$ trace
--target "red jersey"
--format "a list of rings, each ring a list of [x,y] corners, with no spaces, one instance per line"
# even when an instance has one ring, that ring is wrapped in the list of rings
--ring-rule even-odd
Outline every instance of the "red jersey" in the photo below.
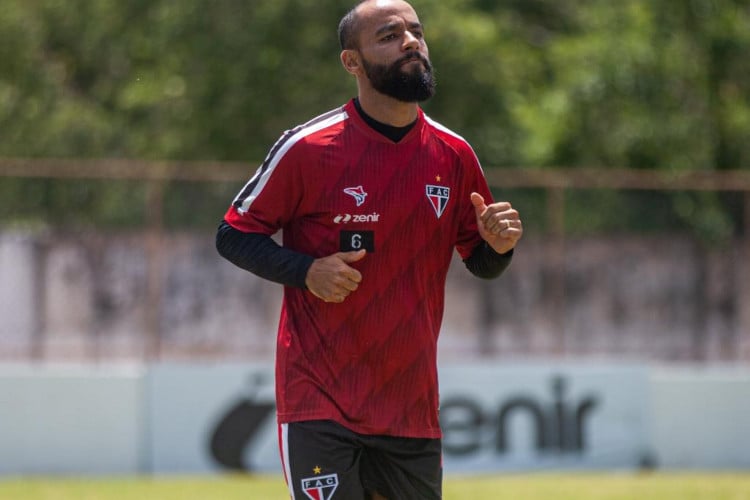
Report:
[[[359,287],[342,304],[324,302],[307,290],[288,286],[284,290],[276,353],[276,391],[279,422],[331,419],[358,433],[428,438],[441,437],[438,415],[437,342],[443,314],[445,280],[454,249],[466,259],[481,241],[469,193],[477,191],[490,203],[491,195],[477,158],[466,141],[419,112],[416,124],[402,140],[396,144],[366,124],[352,102],[285,133],[224,216],[227,222],[238,230],[271,235],[282,229],[284,247],[318,258],[345,251],[367,248],[367,256],[351,265],[363,274]]]

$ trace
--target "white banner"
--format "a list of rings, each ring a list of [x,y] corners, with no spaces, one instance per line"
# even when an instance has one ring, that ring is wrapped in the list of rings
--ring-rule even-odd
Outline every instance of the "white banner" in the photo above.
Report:
[[[47,367],[40,365],[19,365],[15,366],[0,366],[0,475],[53,474],[134,474],[148,472],[144,447],[144,370],[139,368]]]
[[[650,457],[648,429],[648,372],[642,367],[595,367],[564,365],[446,365],[441,371],[441,419],[444,429],[444,461],[446,473],[521,469],[526,470],[573,468],[634,468]],[[280,473],[277,444],[272,367],[268,365],[195,366],[161,365],[151,369],[149,404],[152,468],[156,473],[199,472],[226,469]]]
[[[441,370],[441,422],[444,434],[444,463],[446,472],[473,472],[507,470],[534,470],[580,468],[635,468],[651,457],[648,423],[649,412],[648,371],[642,367],[535,364],[508,365],[503,363],[473,364],[447,365]]]
[[[148,410],[151,468],[154,473],[199,473],[223,470],[237,470],[281,473],[276,423],[272,364],[169,365],[161,364],[152,366],[148,376]]]
[[[745,369],[712,369],[684,367],[669,370],[618,365],[531,363],[444,363],[440,372],[445,473],[557,470],[583,468],[629,469],[652,465],[669,469],[702,468],[737,469],[750,467],[750,433],[744,432],[750,408],[750,373]],[[45,367],[34,365],[0,366],[0,475],[71,474],[204,473],[235,470],[279,473],[272,364],[161,364],[143,368]]]

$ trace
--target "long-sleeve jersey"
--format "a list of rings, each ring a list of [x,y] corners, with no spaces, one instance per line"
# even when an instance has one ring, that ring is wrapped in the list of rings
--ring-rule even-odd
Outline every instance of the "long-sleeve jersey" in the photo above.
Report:
[[[445,279],[454,249],[466,260],[481,242],[469,193],[477,191],[488,201],[492,198],[476,157],[467,142],[419,112],[417,123],[397,144],[367,126],[351,102],[285,133],[226,213],[225,222],[241,232],[271,235],[282,230],[284,249],[316,259],[340,251],[367,249],[367,257],[353,264],[364,276],[359,288],[341,304],[325,303],[301,287],[285,286],[278,336],[276,370],[278,417],[280,422],[332,419],[359,433],[439,438],[437,366],[437,340],[443,313]]]

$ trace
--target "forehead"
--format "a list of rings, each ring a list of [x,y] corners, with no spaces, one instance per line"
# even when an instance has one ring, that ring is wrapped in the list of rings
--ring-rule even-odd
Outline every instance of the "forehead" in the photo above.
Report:
[[[379,32],[389,28],[394,29],[405,26],[408,28],[421,25],[419,19],[414,9],[408,3],[398,0],[373,0],[362,4],[359,9],[358,13],[360,28],[360,35],[367,36],[374,36]]]

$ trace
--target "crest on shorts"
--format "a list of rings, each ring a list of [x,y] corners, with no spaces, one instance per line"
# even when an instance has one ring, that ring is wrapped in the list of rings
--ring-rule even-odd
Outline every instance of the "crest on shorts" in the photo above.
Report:
[[[440,218],[444,211],[448,203],[450,194],[450,188],[444,186],[426,185],[426,195],[433,207],[438,218]]]
[[[309,499],[314,500],[331,500],[339,484],[337,474],[330,474],[323,476],[319,476],[303,479],[301,481],[302,490]]]

